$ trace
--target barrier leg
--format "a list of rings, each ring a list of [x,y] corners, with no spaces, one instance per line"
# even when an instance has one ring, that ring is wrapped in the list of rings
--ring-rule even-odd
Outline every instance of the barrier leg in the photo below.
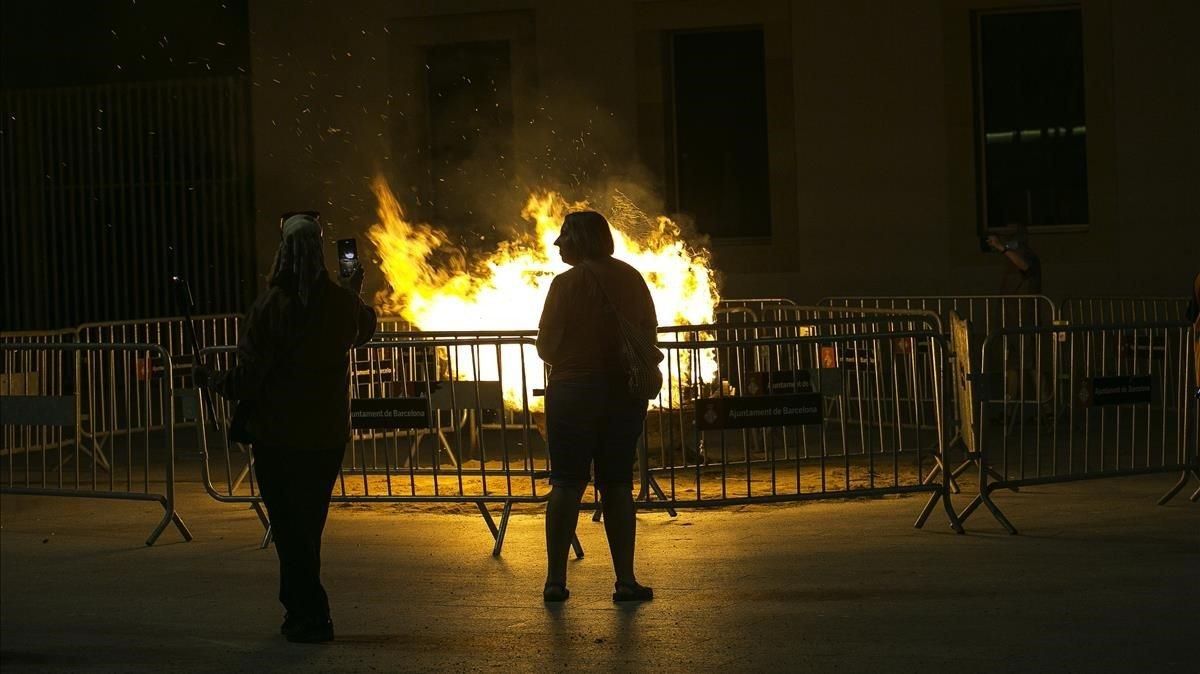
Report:
[[[177,511],[172,510],[171,516],[173,522],[185,541],[192,541],[192,536],[188,528]]]
[[[950,476],[952,487],[954,493],[959,493],[956,478],[962,475],[967,469],[976,464],[976,459],[972,458],[968,458],[953,471]],[[989,476],[993,478],[996,482],[1004,482],[1004,478],[1001,474],[990,467],[985,468]],[[1020,491],[1020,486],[1008,486],[1007,489],[1015,493]]]
[[[943,459],[939,456],[935,456],[935,465],[926,476],[922,479],[921,484],[929,484],[933,482],[939,474],[945,470]],[[966,467],[970,465],[970,462],[965,462],[964,465],[952,472],[949,476],[950,489],[952,493],[957,494],[962,491],[956,479]]]
[[[648,482],[650,487],[661,501],[670,501],[667,497],[655,478],[650,475]],[[677,511],[672,507],[667,507],[667,511],[670,517],[677,517]]]
[[[948,494],[941,491],[932,494],[914,524],[914,528],[922,528],[940,500],[943,504],[944,508],[952,530],[959,534],[965,533],[958,516],[954,511]]]
[[[437,433],[441,449],[446,452],[450,460],[452,467],[458,468],[459,464],[458,460],[448,440],[443,431],[439,429]]]
[[[169,524],[174,523],[185,541],[192,541],[192,536],[190,531],[172,506],[168,504],[166,498],[157,500],[163,507],[165,512],[162,518],[149,536],[145,543],[146,546],[152,546],[165,530]]]
[[[273,537],[271,524],[259,501],[255,501],[251,503],[250,508],[255,512],[264,528],[264,535],[260,544],[260,549],[266,549],[271,544]]]
[[[253,457],[251,456],[247,461],[234,481],[230,490],[230,494],[232,494],[240,487],[242,483],[249,475],[253,467]]]
[[[264,528],[265,529],[270,529],[270,522],[260,502],[256,501],[251,503],[250,508],[255,512]]]
[[[1165,505],[1177,495],[1189,481],[1192,476],[1196,476],[1200,480],[1200,474],[1194,469],[1189,468],[1182,471],[1176,484],[1165,494],[1158,501],[1159,506]],[[1200,488],[1188,498],[1194,503],[1200,496]]]
[[[994,517],[1010,534],[1015,535],[1019,533],[990,497],[990,491],[996,488],[1003,487],[1003,484],[993,485],[989,484],[981,487],[980,492],[964,510],[964,511],[958,515],[960,522],[965,522],[968,517],[981,505],[985,505]]]
[[[584,556],[584,551],[582,546],[576,534],[572,540],[572,547],[575,553],[577,559],[582,559]]]
[[[110,472],[110,464],[102,448],[102,443],[98,442],[93,439],[93,449],[89,449],[86,445],[81,444],[77,447],[76,451],[63,458],[62,461],[51,468],[52,471],[60,471],[69,463],[77,457],[80,452],[86,454],[91,457],[98,467],[105,472]]]
[[[485,502],[481,501],[476,501],[477,508],[478,508],[494,539],[498,538],[499,531],[490,512],[487,508]]]
[[[986,490],[981,493],[981,497],[984,504],[989,510],[997,521],[1012,535],[1019,533],[1016,529],[1001,511],[991,498],[990,491],[1002,485],[991,484]]]
[[[494,557],[499,557],[501,552],[513,503],[512,501],[506,501],[502,513],[498,531],[496,536],[495,545],[492,553]]]

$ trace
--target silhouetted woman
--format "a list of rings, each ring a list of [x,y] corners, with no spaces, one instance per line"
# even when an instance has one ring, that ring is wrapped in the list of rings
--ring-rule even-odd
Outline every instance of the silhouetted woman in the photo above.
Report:
[[[310,214],[299,214],[285,219],[267,290],[256,300],[242,323],[235,368],[208,376],[206,370],[198,371],[197,382],[240,404],[234,418],[244,420],[244,432],[252,441],[256,475],[271,525],[280,566],[279,599],[286,611],[281,631],[289,641],[312,643],[334,639],[328,598],[320,580],[320,547],[332,491],[350,435],[349,388],[349,350],[368,341],[376,328],[376,313],[357,297],[363,281],[361,268],[340,287],[330,280],[325,267],[320,223]]]
[[[658,323],[650,292],[640,273],[629,265],[612,257],[614,246],[609,224],[601,214],[589,211],[567,214],[556,242],[563,260],[573,268],[554,278],[541,317],[536,347],[540,356],[551,367],[546,396],[546,416],[552,487],[546,513],[547,575],[543,595],[546,602],[564,601],[569,595],[566,585],[567,559],[577,523],[582,495],[594,470],[594,481],[602,500],[604,523],[616,577],[613,601],[641,601],[653,598],[652,589],[638,584],[634,572],[636,520],[632,491],[632,475],[638,438],[642,431],[648,403],[629,394],[614,310],[647,333],[652,341]]]

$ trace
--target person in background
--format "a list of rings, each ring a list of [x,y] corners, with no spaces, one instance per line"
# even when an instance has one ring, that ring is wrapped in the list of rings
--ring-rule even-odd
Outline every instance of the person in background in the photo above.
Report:
[[[653,341],[658,323],[648,285],[636,269],[612,257],[614,246],[609,224],[601,214],[589,211],[567,214],[556,242],[563,260],[573,267],[553,279],[541,317],[536,345],[539,356],[551,367],[546,395],[547,440],[551,462],[551,490],[546,511],[547,574],[542,597],[547,602],[562,602],[570,596],[566,585],[567,561],[579,515],[580,501],[594,469],[594,482],[602,498],[603,519],[616,577],[613,601],[643,601],[653,598],[653,590],[638,583],[634,573],[636,522],[632,488],[632,475],[638,439],[642,432],[649,402],[631,395],[620,351],[616,311]]]
[[[197,370],[197,383],[238,404],[237,414],[252,441],[254,468],[270,521],[280,567],[279,598],[286,611],[281,631],[288,641],[312,643],[334,639],[328,596],[320,581],[321,541],[333,487],[350,437],[349,351],[371,339],[376,327],[376,313],[359,298],[363,277],[361,266],[339,286],[329,279],[324,262],[322,229],[314,212],[283,218],[281,237],[265,292],[258,297],[242,323],[235,367],[211,374],[202,364]]]
[[[1042,272],[1040,258],[1029,244],[1027,227],[1023,224],[1014,224],[1014,236],[1005,240],[994,234],[987,236],[987,242],[991,249],[1002,254],[1008,262],[1002,277],[1000,292],[1007,295],[1042,295]]]
[[[1025,223],[1010,223],[1014,230],[1012,237],[1005,240],[995,234],[987,236],[987,245],[994,251],[1003,255],[1006,261],[1001,281],[1000,295],[1028,295],[1032,297],[1004,300],[1001,327],[1028,327],[1054,320],[1052,316],[1039,316],[1039,301],[1034,296],[1043,294],[1041,260],[1029,243],[1028,231]],[[1052,380],[1049,372],[1033,373],[1038,361],[1037,335],[1012,335],[1004,338],[1005,377],[1006,385],[1005,395],[1009,400],[1035,403],[1040,407],[1042,418],[1048,422],[1052,419]],[[1048,364],[1048,358],[1042,358]]]

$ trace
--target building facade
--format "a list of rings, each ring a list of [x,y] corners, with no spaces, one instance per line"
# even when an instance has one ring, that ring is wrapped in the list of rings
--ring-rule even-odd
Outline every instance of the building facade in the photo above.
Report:
[[[1200,5],[1186,0],[1085,0],[1072,4],[1010,0],[845,1],[686,0],[589,2],[432,0],[402,3],[368,0],[342,4],[264,0],[251,4],[252,101],[258,267],[264,273],[278,237],[277,213],[311,207],[322,210],[337,236],[360,236],[375,219],[371,177],[384,174],[412,217],[486,240],[496,213],[515,213],[528,190],[549,186],[577,196],[611,185],[637,186],[653,210],[682,214],[708,235],[727,297],[787,297],[807,303],[829,295],[998,293],[1003,260],[981,250],[980,238],[1024,222],[1043,261],[1046,293],[1054,297],[1119,294],[1182,295],[1200,263],[1200,135],[1193,126],[1200,117],[1200,47],[1190,28],[1200,24]]]

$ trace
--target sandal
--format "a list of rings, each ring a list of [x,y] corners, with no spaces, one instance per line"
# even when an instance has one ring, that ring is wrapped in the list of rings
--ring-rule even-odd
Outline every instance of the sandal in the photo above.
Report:
[[[614,602],[645,601],[653,600],[653,589],[635,582],[629,583],[619,581],[615,583],[615,590],[612,597]]]
[[[543,601],[549,603],[553,603],[564,602],[569,598],[570,594],[564,583],[553,582],[549,582],[544,585],[543,594]]]

